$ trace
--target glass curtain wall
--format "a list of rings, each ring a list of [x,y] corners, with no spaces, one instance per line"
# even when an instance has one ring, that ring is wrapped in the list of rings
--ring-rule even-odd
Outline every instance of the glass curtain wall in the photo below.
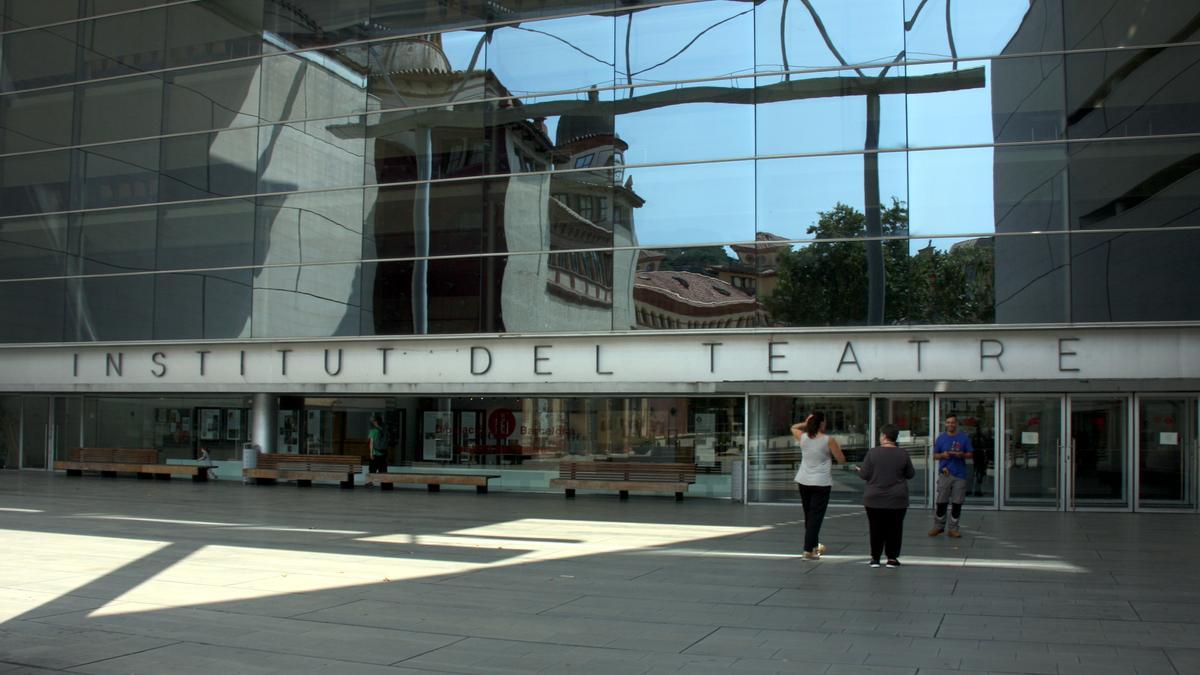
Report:
[[[717,0],[644,6],[612,2],[515,3],[501,21],[487,2],[324,0],[212,2],[159,4],[112,16],[9,2],[0,25],[0,306],[0,342],[37,342],[874,325],[924,325],[1196,320],[1200,306],[1188,283],[1200,182],[1189,168],[1200,144],[1200,74],[1192,66],[1200,46],[1179,28],[1194,18],[1188,2],[999,0],[979,6],[935,0],[851,0],[800,6],[781,0]]]

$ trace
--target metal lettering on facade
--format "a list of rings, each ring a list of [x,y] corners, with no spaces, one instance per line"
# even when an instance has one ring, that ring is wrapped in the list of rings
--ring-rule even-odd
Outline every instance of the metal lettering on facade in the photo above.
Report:
[[[678,335],[514,338],[412,339],[328,342],[165,344],[15,347],[0,348],[0,390],[23,390],[31,383],[63,390],[143,389],[296,386],[469,386],[473,384],[599,384],[905,380],[918,381],[1200,378],[1200,329],[1185,327],[1134,331],[1111,328],[1063,332],[1046,330],[912,332],[885,330],[847,335],[834,332],[733,335]]]

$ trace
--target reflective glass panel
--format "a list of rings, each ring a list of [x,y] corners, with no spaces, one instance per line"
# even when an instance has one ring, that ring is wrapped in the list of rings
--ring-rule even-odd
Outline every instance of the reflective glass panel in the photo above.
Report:
[[[0,282],[0,311],[8,318],[0,324],[0,341],[9,343],[30,342],[56,342],[64,340],[64,305],[66,282],[60,279],[56,280],[25,282]]]
[[[371,36],[370,8],[371,0],[292,0],[286,3],[272,2],[261,2],[263,12],[262,25],[264,30],[277,36],[286,43],[302,47],[330,44]],[[427,3],[414,3],[421,6]]]
[[[486,48],[486,67],[495,74],[496,84],[518,96],[546,92],[570,91],[598,87],[609,87],[613,84],[615,51],[614,34],[614,19],[610,16],[582,15],[500,27],[493,32]],[[459,53],[465,56],[464,41],[454,41]],[[622,35],[626,22],[621,19]]]
[[[755,10],[756,36],[755,55],[758,73],[793,69],[838,66],[844,62],[851,64],[892,63],[905,48],[904,15],[904,0],[855,0],[803,3],[767,0]],[[882,68],[863,66],[863,74],[878,76]]]
[[[167,66],[180,66],[256,55],[262,51],[262,39],[263,0],[206,0],[201,3],[180,3],[166,9],[166,25]]]
[[[223,339],[250,337],[251,308],[253,291],[251,270],[231,270],[220,272],[201,272],[154,275],[154,338],[161,340],[186,339]]]
[[[151,203],[159,199],[159,141],[142,141],[102,146],[96,146],[76,151],[83,166],[82,203],[83,208],[96,208]]]
[[[261,264],[349,261],[357,259],[361,255],[375,258],[377,254],[372,242],[363,240],[363,189],[328,191],[259,198],[256,222],[254,263]]]
[[[314,189],[357,186],[362,184],[364,152],[360,117],[259,127],[256,131],[258,135],[258,180],[260,192],[288,192]]]
[[[40,218],[20,219],[0,221],[0,278],[23,278],[62,275],[65,271],[67,247],[67,218],[63,216],[49,216]]]
[[[627,299],[615,295],[611,255],[602,251],[389,262],[364,264],[364,296],[363,335],[466,334],[481,332],[547,332],[612,329],[614,311],[628,311]]]
[[[1194,289],[1195,252],[1200,244],[1200,233],[1194,230],[1133,232],[1105,234],[1074,234],[1071,238],[1071,298],[1072,320],[1083,322],[1106,321],[1193,321],[1200,318],[1200,296]]]
[[[906,80],[901,69],[894,69],[883,79],[859,76],[853,70],[792,75],[785,79],[778,76],[760,77],[755,95],[756,148],[759,155],[775,155],[850,151],[881,148],[902,148],[907,141]]]
[[[1092,506],[1120,507],[1128,503],[1126,486],[1127,470],[1127,400],[1123,398],[1111,399],[1093,399],[1071,398],[1071,404],[1072,481],[1074,505],[1079,507]]]
[[[73,256],[71,274],[107,274],[155,270],[157,233],[157,208],[138,208],[89,213],[73,218],[71,243]]]
[[[620,17],[616,21],[616,75],[618,84],[654,83],[746,75],[754,71],[755,13],[760,10],[745,3],[722,0],[714,2],[682,3],[652,8]],[[697,85],[703,87],[733,85],[728,80]]]
[[[1059,508],[1060,502],[1060,461],[1062,449],[1061,428],[1061,399],[1057,397],[1043,398],[1014,398],[1005,398],[1005,434],[1006,488],[1003,505]]]
[[[101,18],[78,25],[70,25],[51,30],[67,30],[74,34],[77,29],[81,48],[77,77],[80,81],[118,76],[162,68],[166,65],[164,57],[167,12],[162,9],[144,11]]]
[[[1195,505],[1196,493],[1197,427],[1197,399],[1193,397],[1173,398],[1144,398],[1139,401],[1138,420],[1138,506],[1142,508],[1187,508]]]
[[[166,138],[161,141],[161,179],[159,200],[164,201],[199,199],[212,196],[227,196],[254,193],[256,185],[255,176],[258,157],[255,144],[261,138],[256,128],[230,130],[209,134],[197,134]]]
[[[67,280],[66,337],[67,341],[112,341],[153,339],[154,303],[154,275],[135,275],[130,276],[73,278]]]
[[[926,397],[907,398],[903,397],[887,398],[875,398],[876,422],[874,437],[868,440],[870,448],[878,444],[879,430],[886,424],[894,425],[898,429],[897,445],[906,451],[914,467],[915,475],[909,482],[909,501],[915,506],[924,505],[927,501],[929,478],[929,464],[932,451],[932,439],[930,421],[930,399]]]
[[[53,86],[74,81],[76,68],[76,26],[70,24],[63,26],[0,35],[0,62],[5,65],[0,71],[0,90],[7,91]],[[69,4],[65,3],[39,3],[44,4]]]
[[[31,213],[56,211],[69,209],[72,205],[70,188],[72,151],[57,151],[53,152],[0,158],[0,215],[17,215]]]
[[[984,56],[1003,54],[1055,51],[1062,48],[1062,9],[1060,0],[991,0],[982,3],[941,0],[904,0],[906,18],[909,28],[906,34],[906,46],[909,59],[921,59]]]
[[[748,502],[797,503],[801,500],[794,478],[800,463],[800,449],[789,429],[792,424],[802,421],[812,412],[824,412],[827,422],[826,434],[837,440],[847,460],[847,464],[833,464],[833,486],[830,503],[861,503],[864,482],[848,467],[861,461],[873,443],[869,437],[869,402],[868,398],[807,396],[803,397],[751,397],[750,402],[750,437],[748,483]]]
[[[252,265],[255,208],[253,201],[229,200],[224,201],[166,206],[159,208],[156,269],[195,269]]]
[[[78,93],[81,103],[81,113],[79,125],[79,142],[84,144],[99,143],[124,139],[156,136],[162,133],[162,79],[153,77],[124,78],[126,79],[78,86]]]
[[[636,329],[686,329],[750,327],[766,325],[764,312],[756,297],[756,267],[728,254],[730,248],[740,257],[746,248],[753,251],[753,246],[735,246],[729,247],[700,247],[645,249],[618,252],[615,258],[618,298],[622,297],[623,279],[628,277],[627,270],[632,266],[637,266],[632,278],[632,308]],[[623,329],[631,327],[623,323],[624,313],[620,311],[614,317],[614,328]]]
[[[973,450],[967,486],[967,504],[991,506],[995,503],[995,484],[998,467],[996,449],[996,400],[990,398],[938,398],[938,417],[939,433],[945,429],[945,418],[953,413],[958,421],[958,429],[970,437]]]
[[[19,152],[71,145],[75,101],[73,89],[68,87],[35,92],[8,95],[0,97],[0,153]]]
[[[1199,47],[1171,47],[1173,48],[1079,54],[1067,56],[1067,119],[1069,134],[1074,138],[1141,136],[1196,133],[1200,128],[1197,118],[1200,107],[1200,73],[1194,65],[1200,56]]]
[[[1061,56],[911,65],[906,68],[908,87],[906,101],[908,120],[908,143],[910,147],[927,147],[1060,140],[1063,136],[1064,79]]]
[[[354,335],[358,333],[360,302],[360,266],[355,264],[263,268],[255,270],[253,276],[253,298],[252,337],[324,337]]]
[[[257,60],[224,64],[210,67],[190,69],[165,73],[163,119],[163,133],[215,130],[234,127],[255,125],[259,120],[260,72],[266,71]]]
[[[368,104],[368,83],[372,81],[371,94],[390,93],[398,75],[380,73],[375,69],[367,70],[367,46],[349,46],[277,55],[278,48],[270,47],[261,62],[261,111],[265,121],[301,120],[352,114],[386,106],[375,94]],[[331,131],[347,124],[351,120],[330,119],[320,122]],[[387,46],[372,46],[375,51]]]
[[[903,210],[908,201],[908,182],[907,158],[901,153],[884,153],[876,155],[842,155],[761,160],[757,162],[757,233],[790,239],[837,238],[907,234],[907,215],[888,215],[885,210]],[[879,231],[872,233],[865,218],[867,202],[881,209]]]
[[[755,167],[753,161],[625,169],[623,186],[630,191],[630,222],[638,243],[651,246],[671,246],[739,241],[753,241],[755,217]],[[763,181],[760,170],[759,185]]]
[[[1200,23],[1193,4],[1166,1],[1126,0],[1111,0],[1099,3],[1086,0],[1062,0],[1067,49],[1082,49],[1170,43],[1195,40]]]

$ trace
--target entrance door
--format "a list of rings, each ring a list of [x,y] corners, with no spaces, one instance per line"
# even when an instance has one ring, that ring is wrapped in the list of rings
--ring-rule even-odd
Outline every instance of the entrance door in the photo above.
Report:
[[[996,504],[995,495],[996,477],[999,467],[995,445],[996,415],[996,397],[974,397],[970,398],[938,398],[937,428],[933,437],[944,431],[944,421],[948,415],[954,414],[958,421],[958,428],[970,437],[973,450],[968,476],[967,505],[994,508]]]
[[[1001,506],[1060,508],[1062,492],[1060,462],[1062,455],[1062,397],[1014,397],[1003,398],[1004,440],[1003,444],[1004,484]]]
[[[1130,505],[1128,485],[1128,399],[1124,397],[1073,397],[1069,398],[1070,408],[1070,450],[1069,464],[1072,508],[1126,508]]]
[[[1197,503],[1196,483],[1197,451],[1197,397],[1140,397],[1137,403],[1137,432],[1135,436],[1137,452],[1137,509],[1194,509]]]
[[[51,445],[50,412],[50,396],[25,396],[23,401],[22,410],[22,440],[21,469],[46,469],[48,465],[47,459],[48,449]]]
[[[928,396],[920,397],[876,397],[874,401],[875,407],[875,426],[868,445],[873,446],[878,443],[879,429],[886,424],[892,424],[899,430],[897,444],[909,454],[916,473],[913,479],[909,481],[909,500],[914,506],[929,505],[929,462],[932,450],[932,442],[930,418],[931,412],[931,401]]]

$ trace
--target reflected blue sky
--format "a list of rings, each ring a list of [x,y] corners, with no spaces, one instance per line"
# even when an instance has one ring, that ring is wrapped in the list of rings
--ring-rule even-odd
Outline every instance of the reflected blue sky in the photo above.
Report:
[[[634,85],[775,71],[784,67],[779,26],[783,2],[777,0],[756,4],[745,2],[706,2],[649,9],[624,16],[578,16],[500,28],[476,58],[477,67],[487,67],[514,95],[626,84],[628,70]],[[630,170],[636,190],[647,202],[634,216],[640,243],[650,246],[752,239],[755,229],[801,239],[820,212],[842,202],[863,208],[862,155],[845,155],[801,160],[762,160],[757,168],[746,162]],[[787,101],[760,105],[697,103],[622,115],[615,122],[618,135],[630,145],[625,161],[635,164],[862,149],[866,122],[864,96]],[[893,196],[909,204],[913,237],[993,230],[992,149],[984,149],[886,154],[881,157],[880,192],[886,204]],[[903,25],[921,3],[917,0],[810,0],[840,56],[850,63],[889,63],[905,50],[910,60],[947,58],[951,53],[946,26],[946,0],[928,0],[908,32]],[[962,62],[960,68],[983,67],[986,86],[951,92],[884,96],[881,105],[881,148],[897,148],[989,143],[993,140],[991,70],[988,61]],[[1029,0],[991,0],[987,2],[952,2],[952,34],[959,57],[999,54],[1030,11]],[[803,1],[787,3],[786,62],[790,69],[834,67],[839,64]],[[444,35],[442,44],[455,69],[469,65],[484,33],[465,31]],[[953,66],[943,63],[891,68],[888,78],[949,72]],[[704,86],[752,87],[754,78],[707,81]],[[856,76],[854,70],[792,77]],[[778,83],[781,75],[758,77],[759,87]],[[626,27],[631,28],[629,61],[625,54]],[[862,68],[864,76],[877,76],[882,68]],[[940,239],[933,245],[946,248],[957,239]],[[552,137],[557,119],[546,120]]]

